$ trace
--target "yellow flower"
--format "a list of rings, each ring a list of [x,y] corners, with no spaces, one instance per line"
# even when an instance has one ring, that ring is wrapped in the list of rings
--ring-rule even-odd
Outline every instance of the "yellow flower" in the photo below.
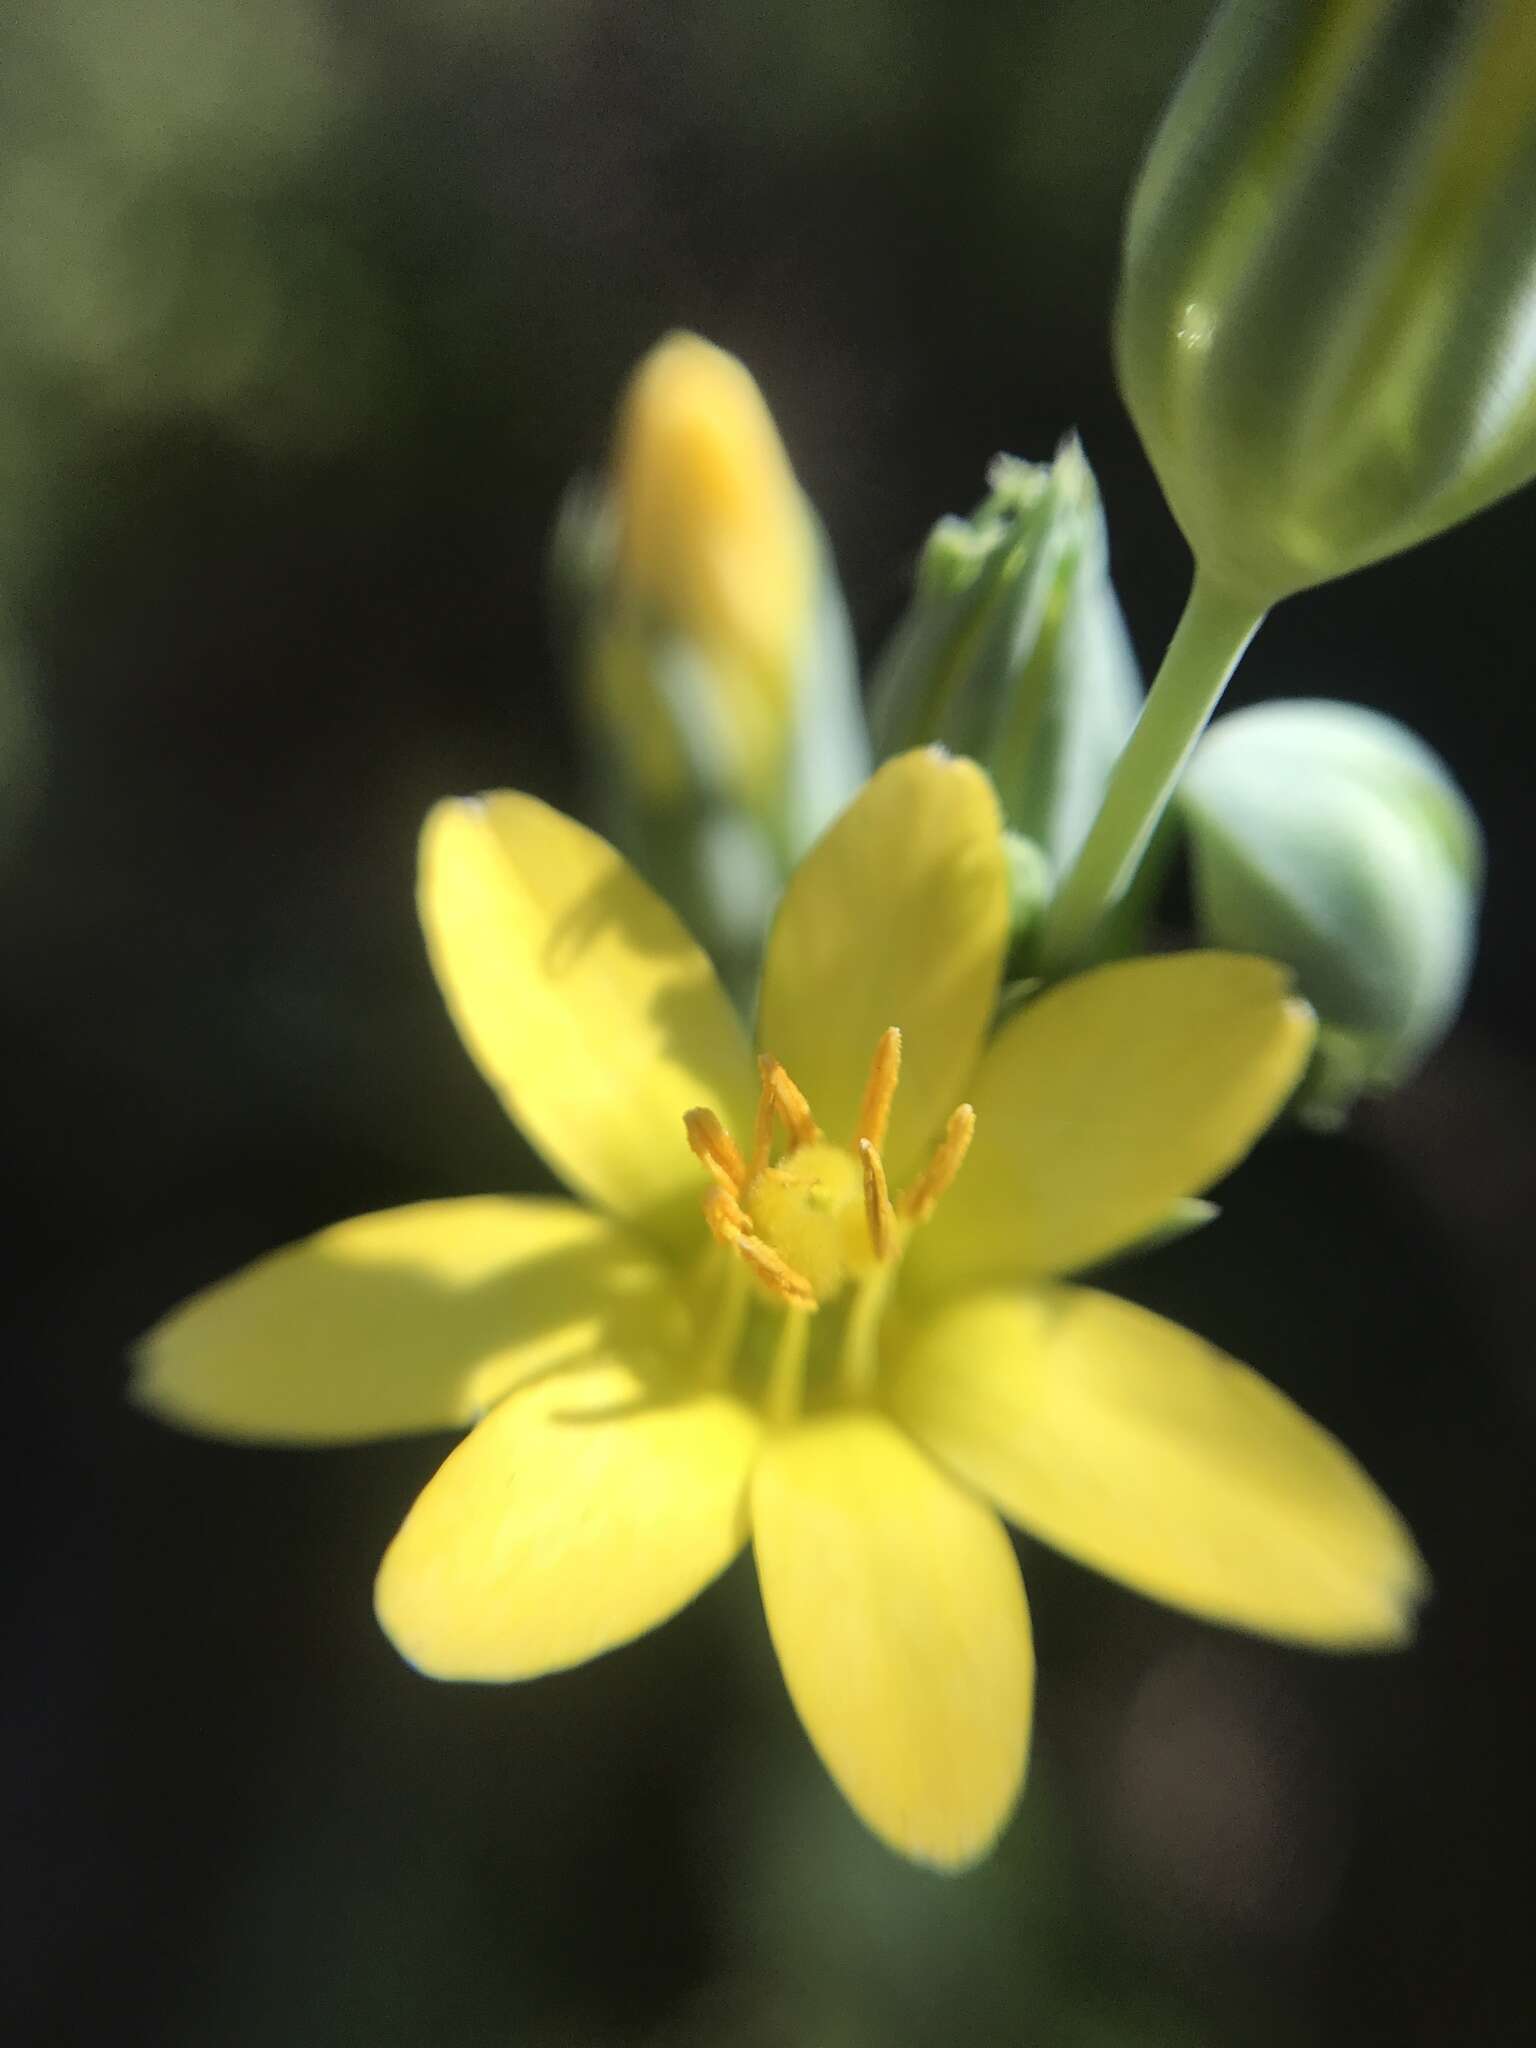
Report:
[[[1218,1621],[1324,1647],[1385,1646],[1405,1639],[1425,1577],[1403,1525],[1344,1450],[1257,1377],[1154,1314],[1056,1278],[1135,1241],[1238,1159],[1292,1090],[1313,1026],[1270,963],[1216,952],[1143,959],[1097,969],[1034,1000],[987,1040],[1007,937],[996,799],[975,765],[926,750],[890,761],[818,843],[793,877],[771,934],[762,991],[758,1066],[706,960],[672,914],[601,839],[528,796],[441,804],[424,828],[420,904],[434,966],[467,1047],[528,1136],[589,1204],[502,1196],[435,1202],[342,1223],[194,1298],[144,1341],[137,1391],[149,1406],[186,1426],[244,1439],[322,1443],[473,1423],[412,1508],[379,1571],[377,1612],[405,1657],[439,1678],[512,1680],[577,1664],[647,1631],[683,1607],[752,1541],[769,1628],[795,1705],[828,1770],[867,1825],[903,1854],[948,1869],[984,1854],[1016,1801],[1025,1770],[1034,1677],[1028,1614],[1014,1551],[998,1515],[1147,1593]]]

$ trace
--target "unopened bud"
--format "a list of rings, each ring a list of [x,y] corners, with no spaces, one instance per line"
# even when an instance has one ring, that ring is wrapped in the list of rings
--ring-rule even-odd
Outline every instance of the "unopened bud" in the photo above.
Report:
[[[1278,598],[1412,546],[1518,487],[1536,474],[1536,4],[1513,0],[1227,0],[1210,28],[1153,144],[1130,207],[1115,328],[1122,390],[1174,512],[1206,577],[1258,613]]]
[[[1077,440],[1069,439],[1049,466],[999,456],[989,472],[990,494],[969,519],[945,518],[932,531],[920,559],[913,598],[879,665],[871,690],[871,725],[878,758],[933,741],[978,760],[993,777],[1009,828],[1030,841],[1047,862],[1046,886],[1075,853],[1097,809],[1108,773],[1135,719],[1141,698],[1139,675],[1109,578],[1106,533],[1095,481]]]
[[[739,986],[787,869],[868,772],[852,637],[827,545],[754,379],[739,360],[693,335],[676,334],[659,343],[639,365],[621,400],[608,476],[574,483],[561,510],[552,548],[553,585],[562,636],[602,775],[608,828],[646,873],[674,899],[724,964],[735,960]]]
[[[1358,1094],[1388,1091],[1407,1077],[1449,1028],[1459,1010],[1473,953],[1482,871],[1481,833],[1469,804],[1433,751],[1390,718],[1342,703],[1295,699],[1264,704],[1216,722],[1197,751],[1177,799],[1191,845],[1197,915],[1202,937],[1213,946],[1268,955],[1295,968],[1300,991],[1319,1014],[1319,1054],[1300,1106],[1319,1123],[1337,1122]]]

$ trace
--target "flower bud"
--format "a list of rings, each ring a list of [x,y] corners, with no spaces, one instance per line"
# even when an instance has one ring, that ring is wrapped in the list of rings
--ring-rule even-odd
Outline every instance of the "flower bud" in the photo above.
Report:
[[[779,435],[755,382],[741,362],[697,337],[679,333],[654,348],[635,373],[621,402],[613,460],[614,580],[625,611],[689,645],[726,699],[719,722],[725,771],[745,785],[761,783],[778,769],[786,742],[795,668],[809,617],[815,552],[809,521]]]
[[[1316,699],[1265,703],[1216,722],[1197,750],[1177,800],[1190,841],[1197,915],[1202,937],[1213,946],[1268,955],[1292,966],[1320,1021],[1319,1054],[1301,1104],[1314,1122],[1336,1123],[1358,1093],[1388,1091],[1406,1078],[1451,1025],[1460,1006],[1473,953],[1482,871],[1481,833],[1471,808],[1434,752],[1394,720],[1347,704]]]
[[[853,641],[828,548],[755,381],[739,360],[692,334],[673,334],[654,347],[634,373],[620,404],[609,475],[603,481],[577,480],[562,506],[551,551],[557,618],[601,768],[608,829],[653,881],[669,894],[724,965],[750,973],[750,955],[788,868],[868,772]]]
[[[1130,207],[1116,324],[1116,352],[1123,392],[1174,513],[1207,577],[1254,608],[1416,544],[1518,487],[1536,474],[1536,6],[1525,0],[1226,0],[1155,137]]]
[[[1046,859],[1045,893],[1082,841],[1100,802],[1106,778],[1135,720],[1141,697],[1139,674],[1109,578],[1105,525],[1092,471],[1073,437],[1048,467],[1000,455],[989,470],[990,494],[968,520],[948,516],[933,528],[919,562],[914,595],[883,656],[872,684],[870,718],[877,756],[883,759],[914,745],[937,742],[979,761],[993,777],[1009,828],[1032,843]]]
[[[1035,841],[1024,835],[1005,829],[1002,838],[1009,907],[1008,920],[1010,948],[1019,954],[1032,936],[1051,893],[1052,879],[1051,866],[1045,854]]]

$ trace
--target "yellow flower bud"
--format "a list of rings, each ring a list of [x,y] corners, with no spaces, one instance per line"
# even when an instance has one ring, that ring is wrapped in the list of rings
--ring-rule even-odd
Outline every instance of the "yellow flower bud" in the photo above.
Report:
[[[563,647],[592,744],[597,804],[609,832],[685,915],[739,988],[749,987],[763,930],[788,870],[869,773],[852,635],[825,535],[798,484],[762,394],[741,361],[692,334],[664,338],[640,363],[622,396],[607,477],[575,481],[562,506],[551,550],[552,590]]]
[[[806,636],[815,572],[815,549],[805,505],[771,415],[751,374],[736,358],[691,334],[674,334],[657,345],[638,367],[621,402],[613,466],[614,566],[618,595],[693,646],[734,699],[737,751],[748,770],[755,755],[779,756],[789,720],[795,668]]]

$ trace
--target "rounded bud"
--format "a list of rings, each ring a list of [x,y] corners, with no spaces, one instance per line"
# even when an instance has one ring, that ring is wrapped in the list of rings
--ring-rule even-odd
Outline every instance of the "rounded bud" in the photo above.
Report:
[[[1390,717],[1323,699],[1270,702],[1219,720],[1201,742],[1177,798],[1190,843],[1197,917],[1202,939],[1220,948],[1261,953],[1289,964],[1320,1020],[1319,1053],[1301,1105],[1316,1123],[1336,1122],[1360,1093],[1388,1091],[1407,1077],[1444,1034],[1459,1011],[1473,952],[1482,873],[1482,834],[1469,804],[1433,751]]]

